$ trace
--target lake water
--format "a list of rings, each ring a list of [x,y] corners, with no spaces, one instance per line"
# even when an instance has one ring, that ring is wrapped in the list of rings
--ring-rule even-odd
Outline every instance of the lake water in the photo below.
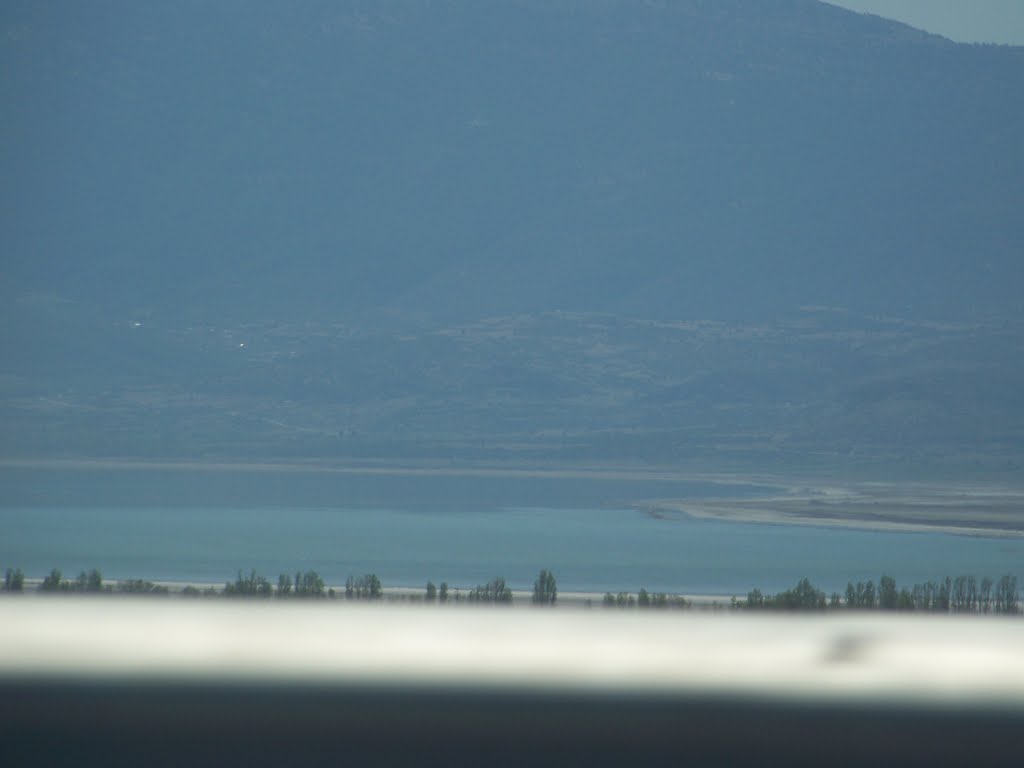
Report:
[[[1024,539],[967,537],[942,534],[857,531],[823,527],[732,523],[690,519],[681,514],[659,519],[614,502],[630,498],[750,494],[754,489],[694,484],[511,479],[394,477],[268,478],[260,475],[111,473],[6,474],[0,516],[0,567],[17,566],[36,578],[59,566],[68,576],[96,566],[110,579],[131,578],[221,583],[252,567],[275,582],[279,573],[313,569],[334,585],[351,575],[375,572],[386,586],[422,586],[428,579],[465,588],[503,575],[514,588],[528,589],[540,568],[553,569],[562,591],[655,591],[745,595],[753,587],[776,592],[806,576],[825,591],[842,591],[848,581],[875,579],[885,572],[904,585],[963,574],[994,577],[1024,571]],[[325,496],[357,502],[371,498],[402,503],[301,506],[280,503],[287,498],[324,501]],[[174,503],[154,504],[154,495]],[[583,498],[587,507],[567,505]]]
[[[655,591],[745,594],[751,587],[778,590],[805,576],[824,589],[840,589],[847,581],[893,575],[901,584],[963,573],[995,576],[1018,569],[1024,555],[1022,540],[970,538],[938,534],[882,533],[809,527],[725,523],[678,518],[658,519],[627,509],[502,509],[483,512],[407,511],[374,509],[216,508],[106,508],[0,508],[0,563],[20,566],[30,575],[42,575],[55,565],[70,574],[96,566],[109,578],[142,578],[222,583],[239,568],[253,568],[276,581],[277,573],[314,569],[331,583],[343,582],[346,576],[374,572],[390,586],[420,586],[428,579],[466,587],[504,575],[517,588],[527,588],[540,568],[554,569],[562,590],[634,591],[642,586]]]

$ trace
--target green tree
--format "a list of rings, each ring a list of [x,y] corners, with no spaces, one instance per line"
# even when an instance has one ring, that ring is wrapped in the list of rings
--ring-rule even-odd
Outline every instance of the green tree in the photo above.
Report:
[[[898,593],[896,583],[894,579],[887,575],[883,575],[880,580],[878,595],[879,608],[883,610],[896,610],[898,606]]]
[[[63,588],[62,573],[59,569],[54,568],[43,580],[39,588],[41,592],[54,592],[59,591]]]
[[[650,607],[651,603],[651,599],[649,594],[643,586],[638,592],[637,601],[637,605],[642,608],[646,608]]]
[[[103,590],[103,582],[101,572],[96,569],[91,569],[88,573],[82,572],[78,578],[78,591],[89,592],[99,592]]]
[[[986,614],[990,612],[992,608],[992,592],[993,582],[990,577],[984,577],[981,582],[979,594],[979,611]]]
[[[479,585],[467,594],[467,601],[478,603],[511,604],[513,600],[512,591],[507,585],[503,577],[499,577],[486,584]]]
[[[273,591],[271,583],[264,577],[256,573],[254,568],[247,577],[239,571],[235,582],[227,582],[224,591],[224,595],[236,597],[250,597],[254,596],[269,597]]]
[[[449,588],[447,582],[441,582],[439,590],[439,595],[438,595],[440,603],[447,603],[449,599]]]
[[[933,609],[939,612],[948,613],[951,606],[952,582],[951,577],[946,577],[942,583],[938,587],[937,597],[933,601]]]
[[[24,588],[24,574],[20,568],[7,568],[5,575],[4,590],[11,592],[22,592]]]
[[[900,589],[897,601],[897,609],[901,611],[914,611],[914,603],[911,592],[904,587]]]
[[[847,608],[858,609],[872,609],[876,607],[876,593],[874,583],[870,580],[867,582],[857,582],[855,587],[852,582],[848,583],[846,590],[845,603]]]
[[[777,594],[768,596],[763,595],[759,589],[752,590],[748,595],[746,607],[754,609],[763,608],[790,610],[824,610],[827,606],[827,599],[824,592],[815,588],[805,577],[799,581],[795,587]]]
[[[927,584],[915,584],[911,591],[911,599],[914,611],[928,611],[931,609],[930,594]]]
[[[858,598],[857,591],[852,582],[848,582],[845,593],[845,599],[844,603],[846,608],[854,609],[858,607]]]
[[[976,610],[977,595],[977,590],[974,576],[960,575],[953,582],[951,597],[951,606],[953,611],[958,613],[973,612]]]
[[[532,599],[532,603],[536,605],[555,605],[557,598],[557,586],[555,578],[552,572],[545,569],[540,571],[539,575],[534,585],[534,589]]]
[[[1017,581],[1016,577],[1009,574],[1004,574],[996,584],[993,605],[994,612],[1000,614],[1015,614],[1019,612],[1019,595],[1017,589]]]
[[[277,589],[276,593],[278,597],[288,597],[291,593],[293,584],[291,576],[285,573],[281,573],[279,576]]]
[[[316,571],[311,571],[302,572],[300,579],[295,583],[295,595],[301,597],[325,597],[325,586],[323,580]]]
[[[824,610],[826,606],[826,598],[824,592],[816,589],[807,578],[802,578],[793,589],[787,590],[773,598],[776,607],[788,610]]]
[[[876,608],[876,590],[873,581],[869,580],[865,584],[858,583],[858,588],[860,607],[865,608],[870,610]]]
[[[437,588],[432,581],[428,581],[426,587],[426,596],[425,598],[427,602],[436,602],[437,598]]]
[[[169,593],[169,589],[165,586],[157,585],[150,581],[139,579],[128,579],[117,582],[117,592],[125,594],[143,594],[164,595]]]
[[[367,574],[354,579],[350,576],[346,581],[346,599],[371,600],[375,600],[380,599],[383,595],[383,588],[380,579],[374,574]]]

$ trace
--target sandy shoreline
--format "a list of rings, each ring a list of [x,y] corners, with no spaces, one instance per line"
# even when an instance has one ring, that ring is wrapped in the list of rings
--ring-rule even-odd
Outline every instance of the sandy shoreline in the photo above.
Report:
[[[829,527],[865,530],[940,533],[991,538],[1018,538],[1024,536],[1024,494],[1015,490],[979,488],[960,486],[934,486],[864,484],[844,486],[796,486],[786,494],[740,498],[682,499],[654,499],[637,502],[636,507],[653,516],[670,518],[675,515],[732,522]]]

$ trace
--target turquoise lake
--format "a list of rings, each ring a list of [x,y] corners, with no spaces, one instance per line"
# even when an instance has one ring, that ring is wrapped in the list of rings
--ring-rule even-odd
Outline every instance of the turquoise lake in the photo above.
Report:
[[[31,577],[41,577],[55,566],[72,576],[84,569],[99,568],[105,577],[221,583],[250,567],[274,581],[279,573],[313,569],[334,585],[364,573],[375,572],[387,586],[422,586],[428,579],[466,588],[502,575],[515,588],[528,589],[540,568],[553,569],[562,591],[655,591],[745,595],[752,587],[776,591],[806,577],[826,591],[841,591],[848,581],[874,579],[888,573],[902,585],[964,574],[997,577],[1006,572],[1024,576],[1024,539],[971,537],[932,533],[880,532],[807,526],[732,523],[690,519],[683,515],[658,518],[614,502],[633,497],[740,495],[755,490],[695,484],[460,478],[282,478],[130,473],[35,474],[6,472],[0,516],[0,567],[19,566]],[[308,507],[282,503],[291,497],[321,502]],[[357,503],[325,505],[326,497],[353,500]],[[366,504],[368,497],[393,503]]]

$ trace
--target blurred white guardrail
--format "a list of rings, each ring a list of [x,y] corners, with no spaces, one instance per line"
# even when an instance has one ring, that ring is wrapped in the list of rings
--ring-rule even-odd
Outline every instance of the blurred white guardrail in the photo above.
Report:
[[[1024,711],[1024,618],[858,614],[798,615],[551,608],[511,611],[505,608],[236,600],[199,600],[21,596],[0,599],[0,681],[132,681],[258,683],[477,689],[496,691],[710,695],[800,701],[884,703],[908,707],[979,706]]]

